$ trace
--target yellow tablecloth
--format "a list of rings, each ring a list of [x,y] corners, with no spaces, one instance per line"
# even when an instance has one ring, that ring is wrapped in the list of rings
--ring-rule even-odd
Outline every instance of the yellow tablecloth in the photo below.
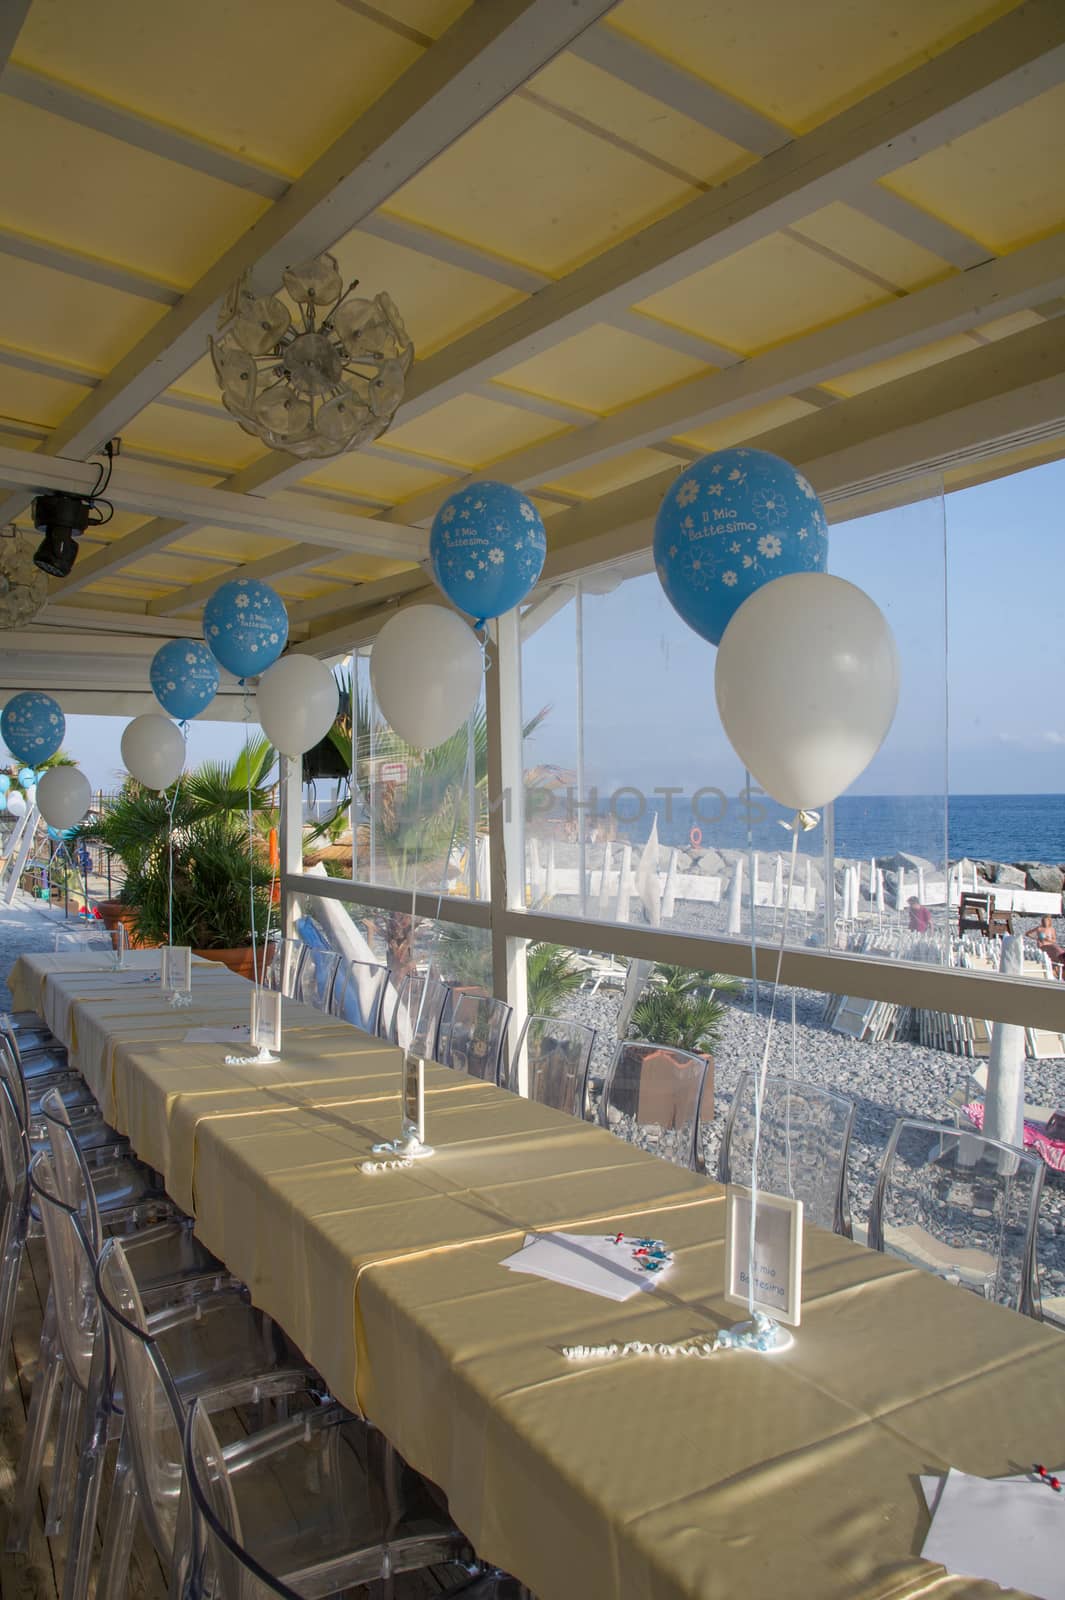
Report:
[[[928,1525],[917,1474],[953,1466],[989,1476],[1061,1454],[1065,1428],[1065,1345],[1056,1333],[820,1230],[807,1230],[803,1323],[792,1351],[771,1357],[724,1352],[707,1361],[646,1359],[574,1367],[559,1352],[563,1343],[679,1339],[735,1320],[722,1298],[724,1191],[572,1120],[436,1066],[427,1073],[428,1135],[438,1155],[408,1170],[367,1176],[357,1170],[375,1140],[397,1131],[400,1053],[302,1006],[285,1007],[284,1061],[268,1068],[224,1067],[225,1046],[182,1044],[185,1028],[247,1016],[248,986],[226,978],[194,987],[194,1010],[173,1014],[157,994],[104,993],[54,958],[26,957],[13,975],[22,992],[63,990],[75,1036],[88,1016],[109,1041],[109,1106],[118,1125],[197,1219],[197,1230],[322,1371],[336,1395],[380,1424],[410,1461],[446,1488],[454,1515],[485,1556],[516,1572],[544,1600],[737,1600],[917,1599],[1001,1594],[997,1588],[949,1579],[917,1556]],[[655,1292],[621,1306],[501,1268],[528,1228],[560,1227],[656,1234],[676,1251],[674,1270]]]

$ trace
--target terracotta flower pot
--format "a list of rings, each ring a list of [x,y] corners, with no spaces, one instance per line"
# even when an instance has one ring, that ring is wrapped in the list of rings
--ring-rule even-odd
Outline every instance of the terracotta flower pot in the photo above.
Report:
[[[106,929],[112,930],[117,926],[122,915],[127,909],[123,902],[116,899],[97,901],[97,908]]]
[[[124,902],[113,900],[97,903],[105,928],[112,930],[120,925],[125,928],[127,944],[130,949],[142,949],[155,947],[151,942],[141,939],[135,931],[136,908],[128,905]]]
[[[250,946],[215,949],[197,949],[192,952],[197,957],[222,964],[235,973],[250,980],[254,978],[254,949]]]

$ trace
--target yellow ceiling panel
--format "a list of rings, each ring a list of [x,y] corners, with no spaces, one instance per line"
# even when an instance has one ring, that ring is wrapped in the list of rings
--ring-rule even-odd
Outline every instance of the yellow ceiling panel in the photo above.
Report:
[[[141,512],[136,512],[116,510],[111,518],[101,526],[90,530],[89,536],[95,544],[110,544],[134,531],[145,524],[149,519]],[[25,518],[28,522],[28,511]]]
[[[147,580],[127,578],[126,573],[111,575],[104,579],[87,585],[81,592],[87,596],[97,596],[110,595],[139,600],[144,602],[161,597],[171,592],[169,586]]]
[[[182,288],[191,285],[269,206],[266,200],[11,98],[0,96],[0,224],[15,231],[128,267]]]
[[[135,562],[122,569],[122,577],[127,578],[142,578],[148,581],[161,583],[175,591],[197,582],[216,576],[227,569],[216,562],[180,560],[163,551]]]
[[[89,392],[84,386],[22,371],[0,362],[0,413],[7,417],[40,424],[49,428],[55,427]]]
[[[1010,9],[1018,0],[867,0],[737,0],[669,0],[622,0],[608,23],[797,133],[805,131],[907,72]]]
[[[568,426],[529,411],[472,395],[459,395],[408,423],[393,427],[379,442],[382,448],[395,447],[432,456],[476,470],[512,452],[568,431]]]
[[[230,565],[256,560],[286,547],[286,541],[232,529],[213,527],[200,527],[185,535],[171,546],[172,550]]]
[[[284,577],[279,577],[272,581],[274,587],[286,601],[297,601],[316,598],[337,588],[327,580],[317,579],[312,575],[305,573]]]
[[[341,490],[394,504],[450,481],[434,469],[416,467],[356,451],[328,460],[319,470],[300,481],[307,486]]]
[[[342,580],[347,583],[369,581],[414,569],[411,562],[399,562],[369,555],[353,554],[341,556],[336,560],[324,562],[312,569],[315,575],[335,581]]]
[[[596,124],[607,134],[635,146],[693,178],[706,183],[718,183],[742,170],[757,158],[683,114],[567,51],[558,57],[531,80],[531,91],[557,106]]]
[[[1032,310],[1022,310],[1007,316],[998,318],[978,326],[974,331],[992,341],[1013,335],[1042,323],[1045,320]]]
[[[1064,83],[918,159],[883,180],[884,186],[946,221],[996,252],[1007,252],[1065,226],[1065,182],[1062,175],[1062,147],[1065,140],[1065,87]]]
[[[840,201],[832,204],[794,224],[794,231],[884,279],[895,287],[911,291],[951,275],[954,269],[940,257],[905,238]]]
[[[844,397],[851,397],[974,350],[974,341],[963,335],[955,335],[870,365],[855,370],[825,382],[823,387]]]
[[[683,443],[706,452],[721,449],[753,439],[764,433],[808,415],[815,408],[806,402],[789,396],[688,431],[678,437]]]
[[[807,247],[797,239],[777,233],[641,301],[638,309],[750,356],[796,336],[841,320],[844,316],[891,298],[891,293]]]
[[[165,314],[165,307],[10,256],[0,254],[0,342],[75,365],[101,371],[107,370]]]
[[[562,274],[679,205],[698,191],[531,102],[512,97],[496,108],[396,193],[388,206],[393,213],[547,274]]]
[[[385,12],[397,21],[437,39],[467,8],[472,0],[377,0],[377,10]]]
[[[266,454],[266,446],[246,432],[220,408],[218,419],[177,409],[158,401],[144,408],[122,431],[122,438],[128,445],[169,455],[184,460],[203,462],[226,471],[238,469]]]
[[[599,323],[498,375],[497,383],[604,415],[714,369],[703,363],[631,333]]]
[[[18,38],[17,62],[88,90],[132,110],[187,131],[235,153],[246,154],[295,177],[422,54],[421,47],[332,0],[254,0],[184,0],[179,6],[145,5],[143,0],[106,0],[106,4],[88,5],[79,0],[36,0]]]
[[[544,489],[555,488],[584,499],[596,498],[627,486],[632,483],[669,469],[671,460],[660,452],[642,448],[574,472],[544,485]],[[680,463],[674,463],[679,471]]]

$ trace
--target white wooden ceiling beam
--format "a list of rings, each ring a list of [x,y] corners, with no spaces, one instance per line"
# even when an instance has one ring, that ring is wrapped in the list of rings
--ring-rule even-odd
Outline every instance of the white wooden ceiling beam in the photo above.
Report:
[[[292,575],[322,562],[337,558],[336,550],[324,546],[304,544],[289,546],[263,557],[229,569],[216,576],[191,584],[168,595],[148,602],[147,615],[162,617],[199,609],[220,586],[234,578],[252,579],[267,582],[280,576]]]
[[[430,228],[379,210],[360,224],[361,231],[383,240],[403,247],[428,258],[486,278],[526,294],[534,293],[552,280],[545,275],[504,259],[463,241],[452,239]]]
[[[847,205],[911,242],[929,251],[962,270],[978,265],[992,256],[993,252],[948,223],[924,211],[915,204],[875,182],[853,194],[842,196]]]
[[[764,354],[639,402],[578,431],[547,440],[492,464],[492,477],[526,489],[575,471],[787,396],[800,395],[819,407],[832,402],[831,394],[812,399],[808,391],[826,380],[967,330],[990,319],[1031,307],[1065,289],[1065,236],[1064,232],[1038,243],[784,344]],[[408,523],[420,524],[431,518],[448,491],[432,490],[405,502],[402,509]]]
[[[424,588],[431,581],[423,569],[419,567],[386,578],[372,580],[357,584],[351,583],[329,594],[294,603],[288,607],[290,622],[297,625],[311,622],[322,616],[334,613],[342,609],[363,608]]]
[[[0,91],[54,115],[243,190],[276,202],[289,190],[291,180],[266,165],[232,153],[188,133],[156,121],[142,113],[133,112],[93,94],[26,67],[9,65],[0,82]]]
[[[10,70],[9,62],[19,34],[28,14],[31,0],[5,0],[4,6],[0,6],[0,76]]]
[[[371,214],[392,194],[565,47],[613,4],[613,0],[494,0],[491,5],[473,5],[312,166],[181,299],[49,437],[47,453],[89,456],[202,356],[222,299],[245,270],[252,268],[264,284],[277,284],[286,265],[322,251]],[[9,501],[0,507],[0,523],[22,507]]]
[[[75,250],[31,237],[6,228],[0,228],[0,253],[42,266],[143,299],[170,307],[176,306],[182,297],[182,291],[177,287],[142,273]]]

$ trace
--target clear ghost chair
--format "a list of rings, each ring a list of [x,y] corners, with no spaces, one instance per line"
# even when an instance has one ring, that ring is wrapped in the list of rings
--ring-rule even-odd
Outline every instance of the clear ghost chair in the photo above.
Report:
[[[918,1119],[898,1118],[883,1157],[869,1216],[869,1246],[905,1258],[949,1281],[1035,1318],[1042,1317],[1036,1258],[1036,1229],[1045,1168],[1040,1157],[978,1134]]]
[[[436,1059],[441,1014],[448,994],[448,986],[431,971],[426,973],[411,972],[402,982],[394,1009],[388,1036],[390,1042],[399,1046],[410,1054],[428,1059]]]
[[[55,1092],[67,1109],[68,1120],[75,1126],[79,1144],[87,1151],[91,1151],[93,1162],[108,1161],[125,1152],[129,1144],[103,1119],[99,1108],[80,1076],[64,1071],[28,1080],[20,1069],[20,1062],[14,1059],[5,1041],[0,1040],[0,1076],[9,1086],[31,1149],[44,1146],[48,1139],[43,1102],[46,1095]]]
[[[110,930],[104,927],[102,923],[94,921],[87,924],[74,926],[57,930],[54,935],[53,950],[60,954],[78,953],[108,956],[114,966],[122,966],[128,946],[125,927],[121,924]]]
[[[295,998],[300,966],[308,947],[302,941],[293,939],[279,939],[271,941],[268,953],[264,953],[265,967],[264,988],[279,993],[286,998]]]
[[[329,1011],[335,982],[340,963],[340,955],[324,947],[305,945],[297,970],[292,998],[323,1011]]]
[[[448,991],[441,1013],[436,1058],[440,1064],[485,1081],[498,1083],[501,1059],[512,1010],[508,1003],[490,996],[466,993],[453,988]]]
[[[14,1048],[22,1053],[25,1059],[26,1071],[30,1071],[30,1061],[42,1058],[51,1058],[58,1064],[65,1064],[67,1059],[66,1047],[51,1031],[43,1017],[36,1013],[24,1012],[0,1012],[0,1035],[11,1042]]]
[[[336,977],[329,1009],[332,1015],[349,1022],[367,1033],[376,1034],[388,979],[387,965],[362,960],[341,961]]]
[[[193,1517],[191,1593],[196,1596],[223,1595],[229,1600],[272,1600],[276,1596],[323,1599],[399,1574],[447,1563],[470,1568],[474,1555],[465,1537],[445,1521],[423,1489],[404,1481],[402,1509],[387,1504],[366,1461],[369,1434],[337,1406],[319,1408],[232,1446],[223,1448],[201,1402],[191,1404],[184,1429],[184,1459]]]
[[[848,1152],[855,1111],[852,1100],[816,1085],[780,1076],[767,1076],[763,1098],[759,1144],[758,1187],[770,1193],[802,1200],[805,1220],[848,1238],[852,1237],[847,1181]],[[722,1137],[717,1174],[719,1182],[750,1185],[755,1131],[754,1072],[742,1074],[732,1100]]]
[[[505,1087],[530,1099],[580,1118],[584,1117],[589,1066],[597,1031],[592,1027],[573,1020],[534,1015],[528,1018],[513,1052],[505,1078]]]
[[[628,1142],[677,1165],[701,1171],[700,1130],[701,1105],[708,1064],[706,1059],[689,1052],[642,1041],[620,1040],[605,1075],[596,1115],[599,1124]]]

